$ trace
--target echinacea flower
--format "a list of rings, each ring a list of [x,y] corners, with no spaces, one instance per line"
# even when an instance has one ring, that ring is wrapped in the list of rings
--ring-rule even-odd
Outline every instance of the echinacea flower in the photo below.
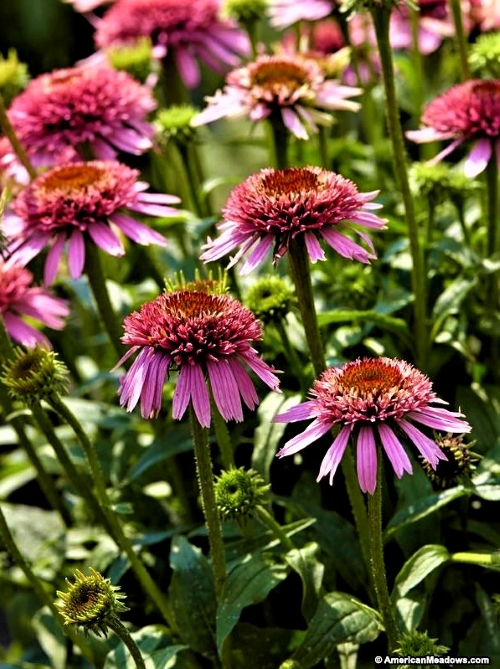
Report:
[[[38,343],[50,349],[50,342],[44,334],[32,325],[29,320],[33,319],[50,328],[60,330],[65,326],[64,318],[69,315],[69,309],[65,301],[50,294],[48,290],[33,285],[33,274],[21,264],[16,256],[12,256],[5,261],[0,255],[0,311],[7,332],[14,341],[24,346],[33,347]]]
[[[140,402],[142,417],[149,418],[156,416],[161,407],[163,385],[171,370],[178,370],[179,374],[173,398],[173,419],[181,419],[190,403],[201,426],[210,427],[211,420],[209,385],[216,405],[224,420],[243,421],[242,401],[251,410],[258,404],[258,398],[246,367],[250,368],[262,381],[274,390],[278,389],[279,382],[271,367],[261,360],[251,344],[262,338],[262,329],[254,315],[236,300],[226,294],[214,294],[201,290],[181,290],[170,293],[166,292],[125,318],[124,325],[125,333],[121,340],[124,344],[132,347],[120,361],[118,365],[138,351],[137,357],[120,384],[120,403],[130,411]]]
[[[320,65],[315,60],[299,55],[263,55],[245,66],[232,71],[227,75],[225,89],[217,91],[215,95],[206,97],[208,105],[193,121],[193,125],[202,125],[224,117],[228,118],[247,115],[251,121],[259,121],[268,118],[272,115],[280,115],[286,128],[299,139],[308,139],[309,133],[318,131],[316,124],[331,125],[334,119],[324,111],[337,110],[357,111],[360,107],[359,103],[346,99],[362,93],[361,89],[343,85],[331,79],[327,79]]]
[[[418,48],[424,56],[437,50],[442,43],[444,38],[453,36],[455,32],[451,14],[447,0],[418,0],[417,32]],[[391,14],[389,39],[393,49],[409,50],[413,48],[412,20],[410,5],[402,4]]]
[[[432,160],[438,162],[466,141],[474,141],[473,148],[465,159],[464,170],[466,177],[473,178],[485,169],[494,152],[496,160],[500,160],[500,145],[498,141],[500,133],[500,80],[470,80],[454,86],[426,105],[421,118],[424,127],[418,130],[406,132],[406,138],[419,143],[451,139],[451,143]]]
[[[240,247],[228,266],[232,266],[247,254],[247,258],[239,273],[247,274],[262,262],[272,247],[275,262],[285,254],[291,241],[298,236],[302,236],[312,262],[327,259],[318,241],[323,240],[342,256],[365,263],[376,257],[372,243],[368,236],[351,224],[377,229],[385,229],[385,222],[370,211],[382,207],[372,201],[379,192],[360,193],[354,183],[340,175],[315,166],[280,170],[266,168],[251,176],[233,189],[222,211],[224,220],[217,226],[222,233],[216,240],[209,240],[201,257],[205,261],[216,260]],[[368,245],[367,250],[347,237],[345,231],[355,232]]]
[[[447,459],[436,443],[422,432],[414,423],[449,433],[468,433],[471,428],[462,415],[431,404],[447,404],[433,393],[431,381],[408,362],[382,357],[373,359],[365,358],[327,369],[314,384],[311,392],[312,398],[275,417],[276,422],[294,422],[315,418],[306,430],[290,440],[278,453],[279,457],[294,454],[311,444],[335,427],[341,428],[321,463],[318,481],[329,474],[330,485],[349,442],[355,443],[358,480],[363,492],[373,493],[376,487],[377,475],[377,443],[380,443],[399,479],[405,471],[412,474],[412,464],[400,440],[413,443],[423,458],[435,469],[439,461]]]
[[[90,147],[97,159],[113,159],[119,151],[138,155],[152,147],[153,128],[146,120],[148,113],[155,109],[156,103],[149,88],[140,84],[124,71],[117,71],[106,65],[100,65],[95,67],[78,67],[56,70],[33,79],[25,90],[14,99],[8,112],[9,118],[20,140],[35,165],[50,166],[78,158],[81,150]]]
[[[270,0],[268,11],[271,25],[276,28],[281,29],[289,27],[299,21],[316,21],[330,15],[335,5],[337,4],[335,0],[309,0],[306,2],[298,2],[295,0]]]
[[[52,169],[37,177],[13,200],[11,213],[5,214],[4,231],[17,255],[27,262],[37,255],[48,244],[50,248],[45,262],[44,279],[46,284],[51,284],[56,275],[64,248],[68,243],[68,263],[70,275],[75,279],[81,276],[85,261],[85,240],[89,239],[106,252],[114,256],[123,256],[125,251],[116,229],[137,243],[145,245],[153,244],[166,245],[166,240],[162,235],[130,217],[127,212],[132,211],[152,216],[167,217],[178,212],[168,205],[179,200],[176,196],[144,192],[148,184],[137,180],[139,172],[115,161],[91,161],[84,163],[73,163]]]
[[[117,0],[98,23],[95,36],[96,45],[101,48],[134,42],[141,37],[150,37],[159,55],[172,54],[180,74],[186,86],[193,89],[200,81],[198,58],[214,70],[220,72],[223,66],[235,67],[240,61],[240,57],[249,55],[250,49],[248,37],[232,20],[220,17],[220,0],[192,0],[188,3],[184,0]]]

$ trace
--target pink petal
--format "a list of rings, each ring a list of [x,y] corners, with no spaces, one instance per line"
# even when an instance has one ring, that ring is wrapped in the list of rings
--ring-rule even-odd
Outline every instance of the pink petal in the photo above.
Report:
[[[113,223],[129,238],[135,242],[144,245],[155,244],[163,246],[167,245],[167,240],[159,233],[145,225],[129,217],[119,213],[116,213],[111,216],[109,220]]]
[[[377,451],[374,433],[372,426],[364,426],[360,428],[357,444],[357,471],[360,487],[363,492],[367,492],[371,494],[375,491],[377,480]]]
[[[329,482],[331,486],[333,483],[333,479],[339,464],[343,456],[351,434],[351,428],[348,426],[344,426],[340,431],[333,443],[328,450],[322,461],[319,474],[316,480],[318,481],[329,473]]]
[[[479,174],[485,170],[492,154],[493,149],[491,140],[487,138],[483,138],[478,140],[466,158],[464,166],[464,173],[467,178],[474,178]]]
[[[273,422],[283,423],[300,421],[309,419],[315,414],[313,413],[315,405],[312,401],[306,401],[289,409],[282,413],[277,415],[273,418]]]
[[[122,256],[126,253],[120,240],[108,225],[101,222],[96,222],[91,224],[88,229],[88,233],[97,246],[98,246],[103,250],[113,256],[118,257]]]
[[[219,361],[207,361],[207,367],[210,384],[216,405],[220,413],[226,422],[233,419],[239,422],[243,422],[243,413],[240,396],[239,389],[230,366],[226,360]]]
[[[83,234],[78,230],[74,230],[69,239],[68,248],[68,265],[71,277],[74,279],[78,279],[82,275],[85,259],[85,244]]]
[[[288,441],[282,449],[277,453],[277,457],[281,457],[291,455],[301,450],[317,440],[331,429],[332,425],[330,422],[326,424],[316,419],[308,426],[305,431]]]
[[[284,107],[281,111],[283,122],[286,128],[294,135],[298,138],[304,140],[308,140],[309,136],[300,119],[292,108],[288,107]]]
[[[310,232],[306,232],[304,236],[306,246],[310,259],[313,264],[319,260],[323,261],[327,259],[321,247],[315,234]]]
[[[59,267],[66,240],[64,234],[59,234],[56,239],[55,242],[49,251],[47,255],[44,267],[44,285],[51,285],[56,277]]]
[[[410,438],[424,458],[428,461],[431,466],[435,469],[440,459],[447,460],[447,458],[435,442],[426,436],[410,423],[404,420],[396,421],[401,428]]]
[[[389,459],[398,478],[401,478],[404,472],[412,473],[412,466],[407,454],[402,445],[390,427],[383,423],[378,423],[378,431],[381,439],[382,445]]]

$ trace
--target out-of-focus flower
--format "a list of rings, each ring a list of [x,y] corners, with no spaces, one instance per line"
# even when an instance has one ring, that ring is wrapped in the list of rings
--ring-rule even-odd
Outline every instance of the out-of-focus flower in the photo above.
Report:
[[[376,487],[377,475],[377,440],[379,440],[398,477],[412,472],[412,466],[400,439],[413,443],[426,461],[435,469],[439,461],[447,459],[436,443],[417,428],[414,423],[447,432],[466,433],[471,429],[461,414],[439,407],[432,407],[432,403],[447,404],[433,393],[431,381],[408,362],[383,357],[358,359],[340,366],[327,369],[315,383],[311,391],[312,399],[302,403],[275,417],[276,422],[294,422],[315,418],[307,429],[286,443],[278,453],[279,457],[294,454],[311,444],[337,426],[341,428],[322,462],[318,479],[328,475],[331,483],[349,442],[356,443],[357,470],[360,487],[365,492],[373,493]]]
[[[100,49],[113,45],[130,43],[144,36],[151,38],[157,54],[163,56],[172,52],[179,72],[187,87],[195,87],[199,82],[200,76],[197,60],[201,59],[211,68],[220,72],[223,66],[235,67],[240,61],[240,57],[249,55],[250,49],[248,37],[234,22],[220,16],[221,3],[217,0],[192,0],[188,3],[183,0],[117,0],[102,19],[98,20],[95,37],[96,44]]]
[[[122,342],[131,348],[120,361],[118,365],[138,351],[136,359],[122,380],[119,388],[120,402],[130,412],[140,400],[142,417],[149,418],[156,416],[161,407],[163,385],[171,370],[176,368],[179,374],[173,398],[173,419],[181,419],[190,403],[201,426],[210,427],[211,415],[209,386],[216,405],[224,420],[243,421],[242,400],[249,409],[254,409],[259,400],[246,367],[250,368],[262,381],[274,390],[278,389],[279,382],[271,367],[262,361],[251,344],[262,337],[261,326],[253,314],[240,303],[226,294],[215,294],[201,290],[182,290],[171,293],[166,292],[151,302],[144,304],[139,312],[134,312],[125,318]]]
[[[379,192],[360,193],[354,183],[338,174],[314,166],[281,170],[267,168],[249,177],[231,192],[222,212],[224,220],[218,226],[222,234],[216,240],[209,240],[201,257],[205,261],[216,260],[240,247],[228,266],[232,266],[247,254],[246,260],[241,269],[241,274],[247,274],[260,264],[272,248],[275,262],[287,252],[290,242],[299,235],[303,237],[312,263],[326,258],[318,240],[323,240],[342,256],[365,263],[376,257],[372,243],[368,236],[352,224],[375,229],[385,229],[385,222],[371,211],[380,208],[379,204],[371,202]],[[355,232],[367,245],[367,250],[347,237],[345,231]]]
[[[446,37],[452,37],[454,33],[454,26],[447,0],[418,0],[418,47],[420,52],[425,55],[436,51]],[[413,46],[411,8],[406,4],[402,3],[391,15],[390,28],[390,42],[393,49],[410,50]]]
[[[268,0],[225,0],[223,4],[223,10],[224,14],[233,19],[243,26],[249,26],[265,17],[268,4]]]
[[[0,53],[0,90],[5,106],[10,105],[12,99],[26,87],[29,79],[28,69],[26,64],[19,62],[15,49],[9,49],[8,55],[5,60]]]
[[[30,406],[43,400],[49,401],[56,396],[67,393],[68,383],[68,371],[64,364],[57,359],[57,354],[37,344],[33,347],[26,350],[19,348],[14,349],[14,356],[3,364],[3,374],[0,381],[8,387],[10,396],[26,405]]]
[[[152,127],[146,120],[147,114],[157,106],[149,88],[140,84],[124,71],[118,71],[108,66],[101,65],[97,67],[79,67],[63,69],[39,76],[31,81],[26,90],[14,99],[8,112],[9,118],[21,142],[36,165],[48,166],[78,158],[80,152],[90,146],[97,159],[114,159],[119,151],[138,155],[151,148]]]
[[[33,285],[33,274],[21,264],[15,255],[5,260],[0,255],[0,310],[7,333],[13,340],[22,345],[33,347],[38,343],[50,349],[50,343],[46,336],[29,322],[32,318],[50,328],[60,330],[65,326],[64,318],[70,313],[66,301],[52,295],[48,290]]]
[[[468,59],[471,70],[477,79],[485,79],[489,78],[500,79],[500,32],[492,32],[480,35],[476,41],[470,45]]]
[[[299,139],[308,139],[309,133],[318,131],[316,124],[329,125],[334,121],[330,114],[326,114],[325,110],[344,110],[357,111],[361,105],[347,98],[363,93],[361,89],[342,85],[335,81],[326,79],[324,72],[316,61],[300,56],[299,55],[265,55],[258,57],[256,61],[227,74],[225,87],[213,96],[206,98],[209,104],[193,121],[193,125],[198,126],[225,117],[234,117],[246,115],[253,121],[259,121],[267,118],[274,114],[279,114],[286,128]]]
[[[5,187],[13,190],[28,184],[30,180],[30,176],[27,171],[18,158],[6,136],[0,138],[0,190]]]
[[[168,205],[179,201],[175,196],[144,192],[149,185],[137,180],[139,172],[114,161],[92,161],[85,163],[73,163],[52,169],[37,177],[17,197],[12,204],[12,212],[5,214],[4,231],[17,255],[27,262],[38,254],[48,244],[50,248],[45,262],[44,279],[46,284],[50,284],[56,276],[64,248],[68,243],[68,265],[71,276],[75,279],[81,276],[85,260],[85,242],[87,238],[112,256],[122,256],[125,251],[116,229],[137,243],[145,245],[153,244],[166,245],[166,240],[162,235],[130,217],[127,212],[131,211],[158,217],[168,217],[178,212]]]
[[[197,130],[193,127],[191,123],[198,113],[198,109],[187,104],[181,105],[172,105],[167,108],[159,110],[154,121],[155,128],[157,129],[156,140],[162,148],[165,148],[171,139],[180,144],[187,144],[195,140]]]
[[[466,14],[470,20],[471,24],[470,29],[475,28],[484,33],[500,29],[500,0],[468,0],[468,2],[463,1],[465,5],[464,11],[469,10]]]
[[[117,0],[63,0],[63,2],[73,5],[74,9],[79,12],[83,13],[92,11],[97,8],[101,6],[111,4]]]
[[[276,28],[281,29],[286,28],[299,21],[315,21],[327,17],[338,3],[334,0],[309,0],[306,2],[298,2],[295,0],[270,0],[268,13],[270,18],[271,25]]]
[[[411,140],[419,143],[451,139],[451,143],[432,160],[436,162],[442,159],[463,143],[471,140],[475,144],[465,160],[464,171],[467,177],[473,178],[485,169],[494,152],[499,156],[500,148],[498,141],[500,133],[500,80],[470,80],[453,87],[429,103],[425,108],[421,119],[424,126],[421,130],[409,131],[405,135]]]

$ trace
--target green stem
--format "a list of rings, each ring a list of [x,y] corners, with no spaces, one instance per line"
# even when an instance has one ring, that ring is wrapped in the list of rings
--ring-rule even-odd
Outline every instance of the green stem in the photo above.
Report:
[[[103,271],[97,246],[90,240],[86,240],[85,249],[86,258],[85,263],[85,267],[91,289],[93,294],[103,323],[113,346],[120,359],[124,353],[124,349],[120,343],[120,339],[122,335],[121,324],[113,309],[106,285],[106,279]]]
[[[134,640],[122,622],[116,618],[107,623],[108,625],[116,634],[128,649],[133,659],[137,669],[146,669],[145,663],[139,648]]]
[[[383,550],[382,519],[382,469],[380,465],[380,452],[379,455],[379,462],[376,488],[373,494],[368,494],[368,509],[371,567],[373,583],[379,609],[384,625],[388,641],[389,654],[397,648],[399,637],[393,613],[388,589]]]
[[[498,556],[493,553],[487,554],[480,553],[458,552],[453,554],[452,554],[450,558],[452,562],[467,564],[472,564],[487,567],[498,567],[500,560]]]
[[[139,582],[162,615],[169,626],[173,627],[173,620],[166,602],[162,594],[144,566],[124,532],[119,516],[113,512],[99,461],[94,447],[79,421],[65,404],[57,395],[53,395],[50,400],[53,407],[60,417],[71,427],[78,439],[84,451],[91,472],[93,485],[102,513],[105,517],[111,535],[120,549],[124,551]]]
[[[31,585],[37,597],[44,605],[48,607],[55,621],[74,644],[78,645],[83,654],[93,667],[95,661],[91,648],[81,636],[74,630],[66,625],[63,618],[51,598],[25,558],[19,550],[7,522],[1,504],[0,507],[0,537],[3,544],[13,561],[21,570]]]
[[[326,169],[330,169],[330,162],[328,152],[328,134],[329,128],[325,128],[324,126],[318,126],[318,144],[320,160],[320,165]]]
[[[218,446],[220,451],[222,464],[224,469],[228,470],[235,467],[234,450],[229,431],[226,423],[219,411],[214,401],[212,389],[210,387],[210,399],[212,420]]]
[[[296,547],[291,539],[268,511],[260,505],[256,505],[254,512],[259,521],[272,531],[272,532],[280,542],[284,548],[288,551],[295,549]]]
[[[426,301],[426,282],[422,250],[420,243],[418,226],[416,220],[414,203],[409,184],[403,135],[400,123],[398,102],[396,94],[392,50],[389,39],[389,24],[391,11],[387,7],[378,7],[370,9],[375,29],[378,48],[382,67],[386,104],[389,137],[391,141],[395,174],[399,182],[405,210],[412,261],[411,279],[414,296],[414,333],[416,344],[416,352],[417,364],[425,370],[428,348],[427,310]]]
[[[226,571],[225,554],[220,521],[215,496],[214,481],[207,429],[200,425],[191,405],[190,408],[190,422],[194,446],[197,474],[210,549],[217,601],[221,596],[226,577]]]
[[[193,164],[193,155],[196,150],[195,146],[188,146],[183,142],[175,142],[182,162],[186,177],[186,183],[189,191],[189,195],[194,211],[199,218],[201,218],[209,215],[206,209],[206,205],[199,196],[201,185],[198,178],[198,169],[199,165]]]
[[[498,244],[498,236],[497,232],[498,224],[498,164],[495,154],[489,160],[486,170],[487,190],[487,223],[488,227],[487,240],[487,254],[489,258],[496,253]]]
[[[275,168],[279,170],[288,168],[288,152],[289,134],[280,117],[271,116],[269,120],[271,129],[273,152],[273,160]]]
[[[23,146],[19,140],[15,131],[8,117],[2,95],[0,93],[0,128],[9,141],[16,155],[27,171],[31,179],[33,179],[37,176],[37,172],[31,163]]]
[[[165,106],[180,105],[187,103],[189,99],[188,91],[180,75],[179,70],[173,56],[173,52],[169,49],[169,53],[162,59],[162,78]]]
[[[468,47],[464,29],[462,11],[460,0],[450,0],[450,7],[451,7],[455,31],[456,42],[459,55],[459,67],[461,79],[463,81],[470,79],[470,70],[468,60]]]

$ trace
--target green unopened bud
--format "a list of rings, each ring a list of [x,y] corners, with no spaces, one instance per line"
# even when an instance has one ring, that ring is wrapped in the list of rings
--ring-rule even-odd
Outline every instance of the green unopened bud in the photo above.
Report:
[[[66,624],[72,624],[83,627],[86,633],[91,631],[100,636],[101,632],[106,637],[109,628],[114,629],[119,622],[119,614],[129,609],[120,600],[126,597],[122,594],[118,594],[119,587],[111,585],[110,580],[105,578],[98,572],[90,567],[90,575],[86,576],[79,570],[75,570],[75,580],[73,584],[67,579],[68,588],[67,592],[57,591],[57,594],[61,601],[56,604]]]
[[[334,281],[327,287],[331,292],[331,300],[336,308],[341,308],[361,310],[366,310],[372,308],[376,301],[377,295],[380,285],[379,279],[370,266],[366,266],[358,263],[359,264],[344,265],[337,274]],[[327,279],[331,278],[331,275],[327,275]]]
[[[435,470],[431,466],[426,460],[422,460],[422,464],[430,480],[435,483],[438,487],[443,488],[451,487],[460,483],[468,483],[475,468],[475,464],[481,457],[470,450],[474,443],[467,444],[463,443],[463,435],[449,435],[436,437],[435,442],[447,457],[447,460],[439,460]]]
[[[253,470],[245,470],[244,468],[234,469],[235,468],[222,472],[220,476],[216,477],[215,492],[217,507],[222,518],[226,519],[252,515],[255,507],[263,502],[264,496],[270,486],[265,484],[264,481],[258,473]]]
[[[449,649],[445,646],[436,644],[437,639],[430,638],[427,633],[415,631],[403,635],[399,640],[400,646],[393,652],[403,657],[415,657],[440,656],[448,652]],[[426,665],[419,666],[430,667],[434,667],[434,665]]]
[[[135,43],[131,45],[110,47],[107,51],[107,57],[110,64],[114,69],[126,71],[134,78],[142,83],[145,83],[154,70],[154,62],[152,54],[152,44],[150,39],[146,37],[142,37]]]
[[[9,388],[9,394],[15,399],[19,400],[28,405],[35,401],[39,401],[43,399],[48,399],[55,394],[64,394],[67,389],[67,370],[64,364],[58,360],[56,353],[38,345],[31,349],[24,350],[21,346],[14,349],[14,358],[3,364],[3,373],[0,380]]]
[[[461,200],[467,195],[478,189],[478,182],[468,178],[461,172],[454,170],[445,164],[441,163],[432,164],[428,163],[414,163],[411,167],[409,177],[411,189],[416,197],[429,201],[431,205],[435,206],[448,200],[452,201]]]
[[[268,323],[284,319],[290,311],[296,300],[293,290],[287,281],[279,277],[272,276],[259,278],[253,285],[247,293],[245,301],[247,307],[264,323]]]
[[[481,78],[489,78],[500,79],[500,32],[491,32],[479,36],[475,43],[471,44],[469,48],[469,64],[472,72]]]
[[[157,114],[154,122],[157,132],[157,140],[160,146],[165,146],[171,139],[180,144],[187,144],[194,141],[197,135],[197,129],[191,126],[191,122],[200,111],[189,104],[182,104],[180,105],[173,105],[168,108],[160,110]]]
[[[20,93],[26,87],[29,80],[28,70],[26,64],[19,62],[15,49],[10,49],[8,53],[7,59],[4,59],[0,53],[0,92],[4,101],[5,106],[8,107],[14,97]]]
[[[268,2],[267,0],[226,0],[223,9],[224,14],[235,20],[243,26],[247,26],[249,24],[265,18]]]

